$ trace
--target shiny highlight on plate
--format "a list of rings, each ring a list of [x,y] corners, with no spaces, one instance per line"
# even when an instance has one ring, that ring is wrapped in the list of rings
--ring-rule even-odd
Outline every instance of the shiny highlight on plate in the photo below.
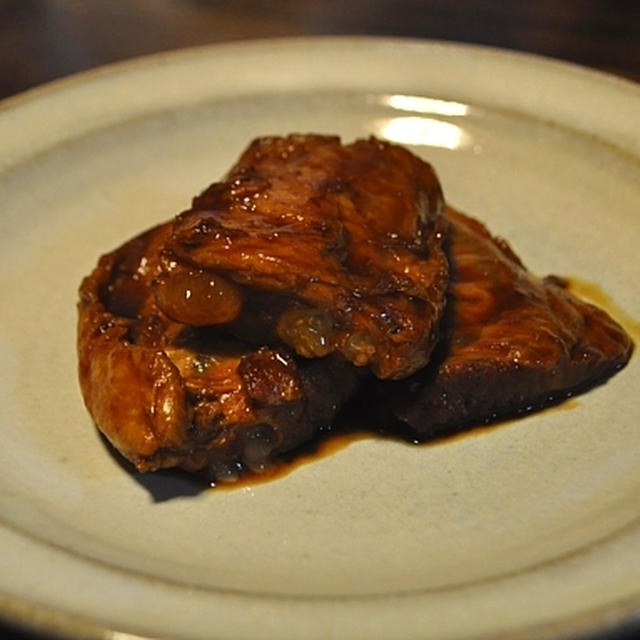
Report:
[[[419,145],[443,148],[453,150],[471,146],[472,140],[470,135],[461,127],[452,123],[435,119],[418,116],[409,116],[379,119],[373,123],[374,132],[381,138],[400,144]]]
[[[380,137],[395,143],[435,147],[453,150],[472,146],[472,137],[461,126],[437,117],[448,118],[462,117],[468,115],[470,110],[470,106],[460,102],[403,94],[387,94],[376,97],[376,101],[383,106],[399,111],[416,114],[375,120],[374,131]]]
[[[425,113],[444,116],[466,116],[469,112],[469,106],[463,103],[430,98],[425,97],[400,94],[383,95],[379,99],[380,103],[391,108],[403,111],[408,111],[418,113]]]

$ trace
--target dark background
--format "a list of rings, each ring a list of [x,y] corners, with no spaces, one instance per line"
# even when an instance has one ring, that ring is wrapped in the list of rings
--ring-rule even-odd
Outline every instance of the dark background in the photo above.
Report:
[[[640,82],[640,0],[240,0],[224,1],[216,0],[0,0],[0,99],[52,80],[101,65],[145,54],[196,45],[243,39],[298,35],[357,34],[404,36],[480,43],[550,56],[596,68]],[[618,640],[637,637],[638,627],[621,629],[606,637]],[[12,633],[0,622],[0,638],[32,638],[19,632]]]
[[[250,38],[314,34],[373,34],[432,38],[481,43],[542,54],[598,68],[640,81],[640,2],[635,0],[197,0],[0,0],[0,99],[50,80],[103,64],[144,54],[194,45]]]

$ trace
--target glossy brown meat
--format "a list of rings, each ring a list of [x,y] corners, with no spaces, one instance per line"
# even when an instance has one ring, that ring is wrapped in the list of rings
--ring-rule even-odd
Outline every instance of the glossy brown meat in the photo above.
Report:
[[[356,386],[357,375],[352,366],[331,359],[297,360],[287,349],[251,346],[206,327],[190,327],[171,320],[156,306],[151,284],[160,272],[159,250],[172,228],[167,223],[141,235],[101,259],[94,272],[83,281],[80,290],[78,337],[80,383],[86,405],[98,427],[111,443],[141,471],[177,466],[192,471],[203,470],[214,480],[234,479],[243,469],[262,470],[276,457],[313,437],[320,428],[329,426]]]
[[[567,392],[600,382],[625,365],[632,352],[632,342],[624,330],[603,311],[571,295],[558,278],[537,279],[530,274],[505,242],[492,237],[482,224],[449,208],[445,217],[450,221],[449,247],[451,279],[447,311],[443,319],[442,338],[431,366],[396,385],[384,388],[385,398],[392,406],[396,416],[406,423],[422,438],[457,430],[466,425],[487,422],[497,417],[525,412],[548,404],[565,396]]]
[[[403,148],[371,139],[343,146],[337,137],[306,135],[257,139],[249,146],[223,182],[215,183],[194,200],[192,208],[177,217],[162,257],[163,272],[157,283],[157,302],[170,317],[185,323],[207,325],[226,323],[238,336],[252,340],[282,341],[306,358],[321,357],[336,352],[355,365],[369,367],[378,378],[401,378],[425,366],[437,339],[437,326],[443,310],[449,267],[442,249],[442,191],[431,167]],[[192,291],[216,300],[214,305],[191,305]]]

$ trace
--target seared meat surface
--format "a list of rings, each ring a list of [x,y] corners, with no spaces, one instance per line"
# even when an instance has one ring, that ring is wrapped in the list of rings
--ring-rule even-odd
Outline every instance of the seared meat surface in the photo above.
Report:
[[[433,168],[404,149],[372,138],[343,146],[337,136],[295,135],[256,139],[222,181],[211,185],[179,216],[132,239],[102,258],[80,287],[78,331],[79,377],[85,404],[101,432],[140,472],[172,467],[204,472],[213,480],[234,480],[245,470],[259,471],[330,427],[359,389],[366,412],[406,423],[419,440],[546,405],[566,393],[600,382],[626,364],[633,348],[629,336],[606,313],[572,296],[559,278],[535,279],[505,242],[491,236],[482,224],[446,206]]]
[[[486,422],[498,417],[539,408],[564,396],[567,392],[600,382],[626,364],[632,352],[632,342],[623,329],[603,311],[571,295],[560,279],[553,277],[540,280],[532,276],[505,242],[492,237],[481,223],[447,207],[446,217],[450,223],[448,251],[451,265],[451,281],[446,312],[442,325],[442,337],[431,366],[395,385],[381,387],[396,416],[408,424],[418,437],[423,438],[457,430],[466,425]]]
[[[155,285],[157,303],[173,320],[192,325],[226,324],[239,338],[290,345],[301,357],[313,358],[335,353],[355,365],[370,368],[379,378],[401,378],[425,366],[437,339],[437,326],[443,310],[449,268],[442,246],[442,193],[432,167],[404,149],[372,138],[343,146],[337,137],[308,135],[257,139],[249,146],[223,182],[215,183],[193,201],[193,207],[176,218],[162,253],[162,273]]]
[[[160,273],[160,249],[171,231],[171,224],[164,224],[131,240],[117,250],[101,258],[94,272],[83,281],[80,290],[78,343],[80,382],[86,405],[105,437],[141,471],[177,466],[190,471],[203,470],[214,480],[234,479],[243,469],[261,470],[281,454],[312,438],[320,428],[329,426],[356,386],[358,374],[352,366],[331,358],[300,360],[284,348],[248,345],[209,327],[193,327],[173,321],[157,307],[151,285]]]

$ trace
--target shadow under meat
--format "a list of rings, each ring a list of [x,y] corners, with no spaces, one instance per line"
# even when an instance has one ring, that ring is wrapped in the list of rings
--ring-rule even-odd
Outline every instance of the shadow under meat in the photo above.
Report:
[[[199,495],[210,487],[204,478],[179,469],[162,469],[152,473],[141,473],[112,446],[103,434],[98,431],[102,444],[110,457],[129,477],[146,490],[154,503],[160,503],[179,498],[192,497]]]

